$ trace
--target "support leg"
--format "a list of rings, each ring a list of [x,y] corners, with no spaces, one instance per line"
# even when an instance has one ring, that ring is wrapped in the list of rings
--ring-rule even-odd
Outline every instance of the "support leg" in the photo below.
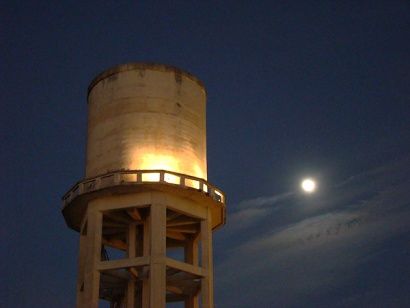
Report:
[[[85,225],[80,232],[80,238],[79,251],[78,264],[77,285],[77,307],[82,307],[83,305],[84,289],[84,271],[85,265],[86,247],[87,239],[86,226],[86,222]]]
[[[130,223],[129,225],[128,236],[128,258],[134,258],[136,255],[136,247],[137,231],[137,227],[135,223]],[[136,284],[136,280],[131,273],[130,277],[131,276],[128,282],[127,293],[126,291],[127,297],[127,303],[126,307],[129,308],[135,308],[135,297],[136,289],[135,291]]]
[[[166,304],[166,266],[165,262],[166,252],[166,206],[159,204],[151,204],[150,213],[151,236],[150,240],[151,248],[150,281],[150,308],[165,308]]]
[[[99,296],[100,273],[96,268],[101,259],[102,222],[102,213],[89,205],[87,216],[88,216],[87,235],[86,243],[87,241],[84,275],[84,299],[81,307],[94,308],[98,308]]]
[[[142,300],[141,300],[143,308],[150,307],[150,295],[148,270],[149,269],[145,268],[141,271],[141,276],[143,277],[142,286]],[[150,254],[150,215],[145,218],[143,226],[143,244],[142,242],[143,250],[143,256],[149,256]]]
[[[198,266],[199,262],[198,251],[198,236],[196,235],[187,241],[184,248],[185,260],[186,263],[191,264],[195,266]],[[199,308],[198,297],[197,295],[194,295],[185,300],[185,308]]]
[[[203,308],[214,308],[213,299],[213,273],[212,250],[212,233],[211,216],[209,208],[208,210],[207,219],[201,221],[201,248],[202,257],[201,259],[202,263],[202,267],[206,273],[205,277],[201,279],[201,284],[202,304]]]

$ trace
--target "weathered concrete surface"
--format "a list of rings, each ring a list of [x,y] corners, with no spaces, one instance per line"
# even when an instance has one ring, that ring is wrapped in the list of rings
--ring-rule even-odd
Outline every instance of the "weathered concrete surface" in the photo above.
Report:
[[[92,177],[111,171],[123,169],[161,169],[173,171],[207,179],[206,146],[206,94],[202,83],[193,76],[178,69],[169,66],[154,64],[129,64],[116,67],[100,74],[90,85],[88,99],[88,131],[86,177]]]

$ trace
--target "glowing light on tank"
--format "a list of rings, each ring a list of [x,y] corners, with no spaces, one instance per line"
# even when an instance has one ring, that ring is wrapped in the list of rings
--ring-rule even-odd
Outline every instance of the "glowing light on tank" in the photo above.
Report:
[[[190,172],[184,168],[189,158],[184,159],[184,157],[180,158],[176,158],[175,156],[159,153],[155,153],[151,150],[148,150],[143,148],[139,148],[133,152],[133,158],[131,164],[131,169],[136,170],[160,170],[171,171],[184,174],[188,174],[199,178],[206,179],[204,173],[198,165],[194,165],[192,172]],[[174,184],[181,184],[181,177],[165,173],[163,181]],[[158,174],[152,173],[146,173],[141,180],[151,182],[158,182],[159,180]],[[189,182],[188,186],[195,188],[199,188],[199,184]]]
[[[145,154],[142,150],[141,160],[140,164],[139,169],[146,170],[167,170],[177,172],[181,172],[180,169],[179,165],[179,160],[172,156],[160,154],[146,153]]]
[[[89,111],[88,124],[86,177],[93,177],[117,170],[166,170],[207,180],[206,149],[206,97],[203,85],[191,75],[164,65],[151,65],[132,64],[116,67],[97,76],[90,86],[88,96],[88,105]],[[164,181],[177,184],[180,179],[164,175]],[[155,182],[157,175],[146,174],[143,178]],[[197,187],[197,183],[189,183],[192,187]]]
[[[199,178],[201,178],[207,180],[207,174],[204,174],[203,170],[199,167],[200,166],[196,164],[195,166],[194,164],[194,171],[193,175]]]

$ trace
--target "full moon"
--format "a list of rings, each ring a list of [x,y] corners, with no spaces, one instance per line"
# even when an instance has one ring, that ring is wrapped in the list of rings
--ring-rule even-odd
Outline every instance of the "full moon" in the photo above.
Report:
[[[309,193],[313,193],[316,189],[316,183],[313,179],[309,178],[305,179],[304,179],[301,184],[301,188],[302,188],[304,192]]]

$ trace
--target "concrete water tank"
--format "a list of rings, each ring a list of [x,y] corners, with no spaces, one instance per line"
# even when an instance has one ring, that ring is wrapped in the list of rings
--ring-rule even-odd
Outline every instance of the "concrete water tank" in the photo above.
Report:
[[[79,232],[79,251],[77,285],[77,308],[98,308],[103,300],[113,307],[133,307],[166,308],[168,303],[178,302],[186,307],[196,307],[213,308],[213,275],[212,244],[213,230],[225,224],[226,198],[221,190],[207,181],[205,91],[201,82],[188,73],[167,65],[151,64],[128,64],[114,67],[98,75],[91,83],[88,92],[88,121],[86,174],[85,178],[75,183],[62,198],[63,204],[62,212],[69,227]]]
[[[177,68],[168,65],[133,63],[114,67],[99,74],[91,83],[88,90],[88,133],[86,161],[86,178],[93,177],[117,170],[166,170],[189,175],[207,180],[206,143],[206,93],[202,82],[192,75]]]

